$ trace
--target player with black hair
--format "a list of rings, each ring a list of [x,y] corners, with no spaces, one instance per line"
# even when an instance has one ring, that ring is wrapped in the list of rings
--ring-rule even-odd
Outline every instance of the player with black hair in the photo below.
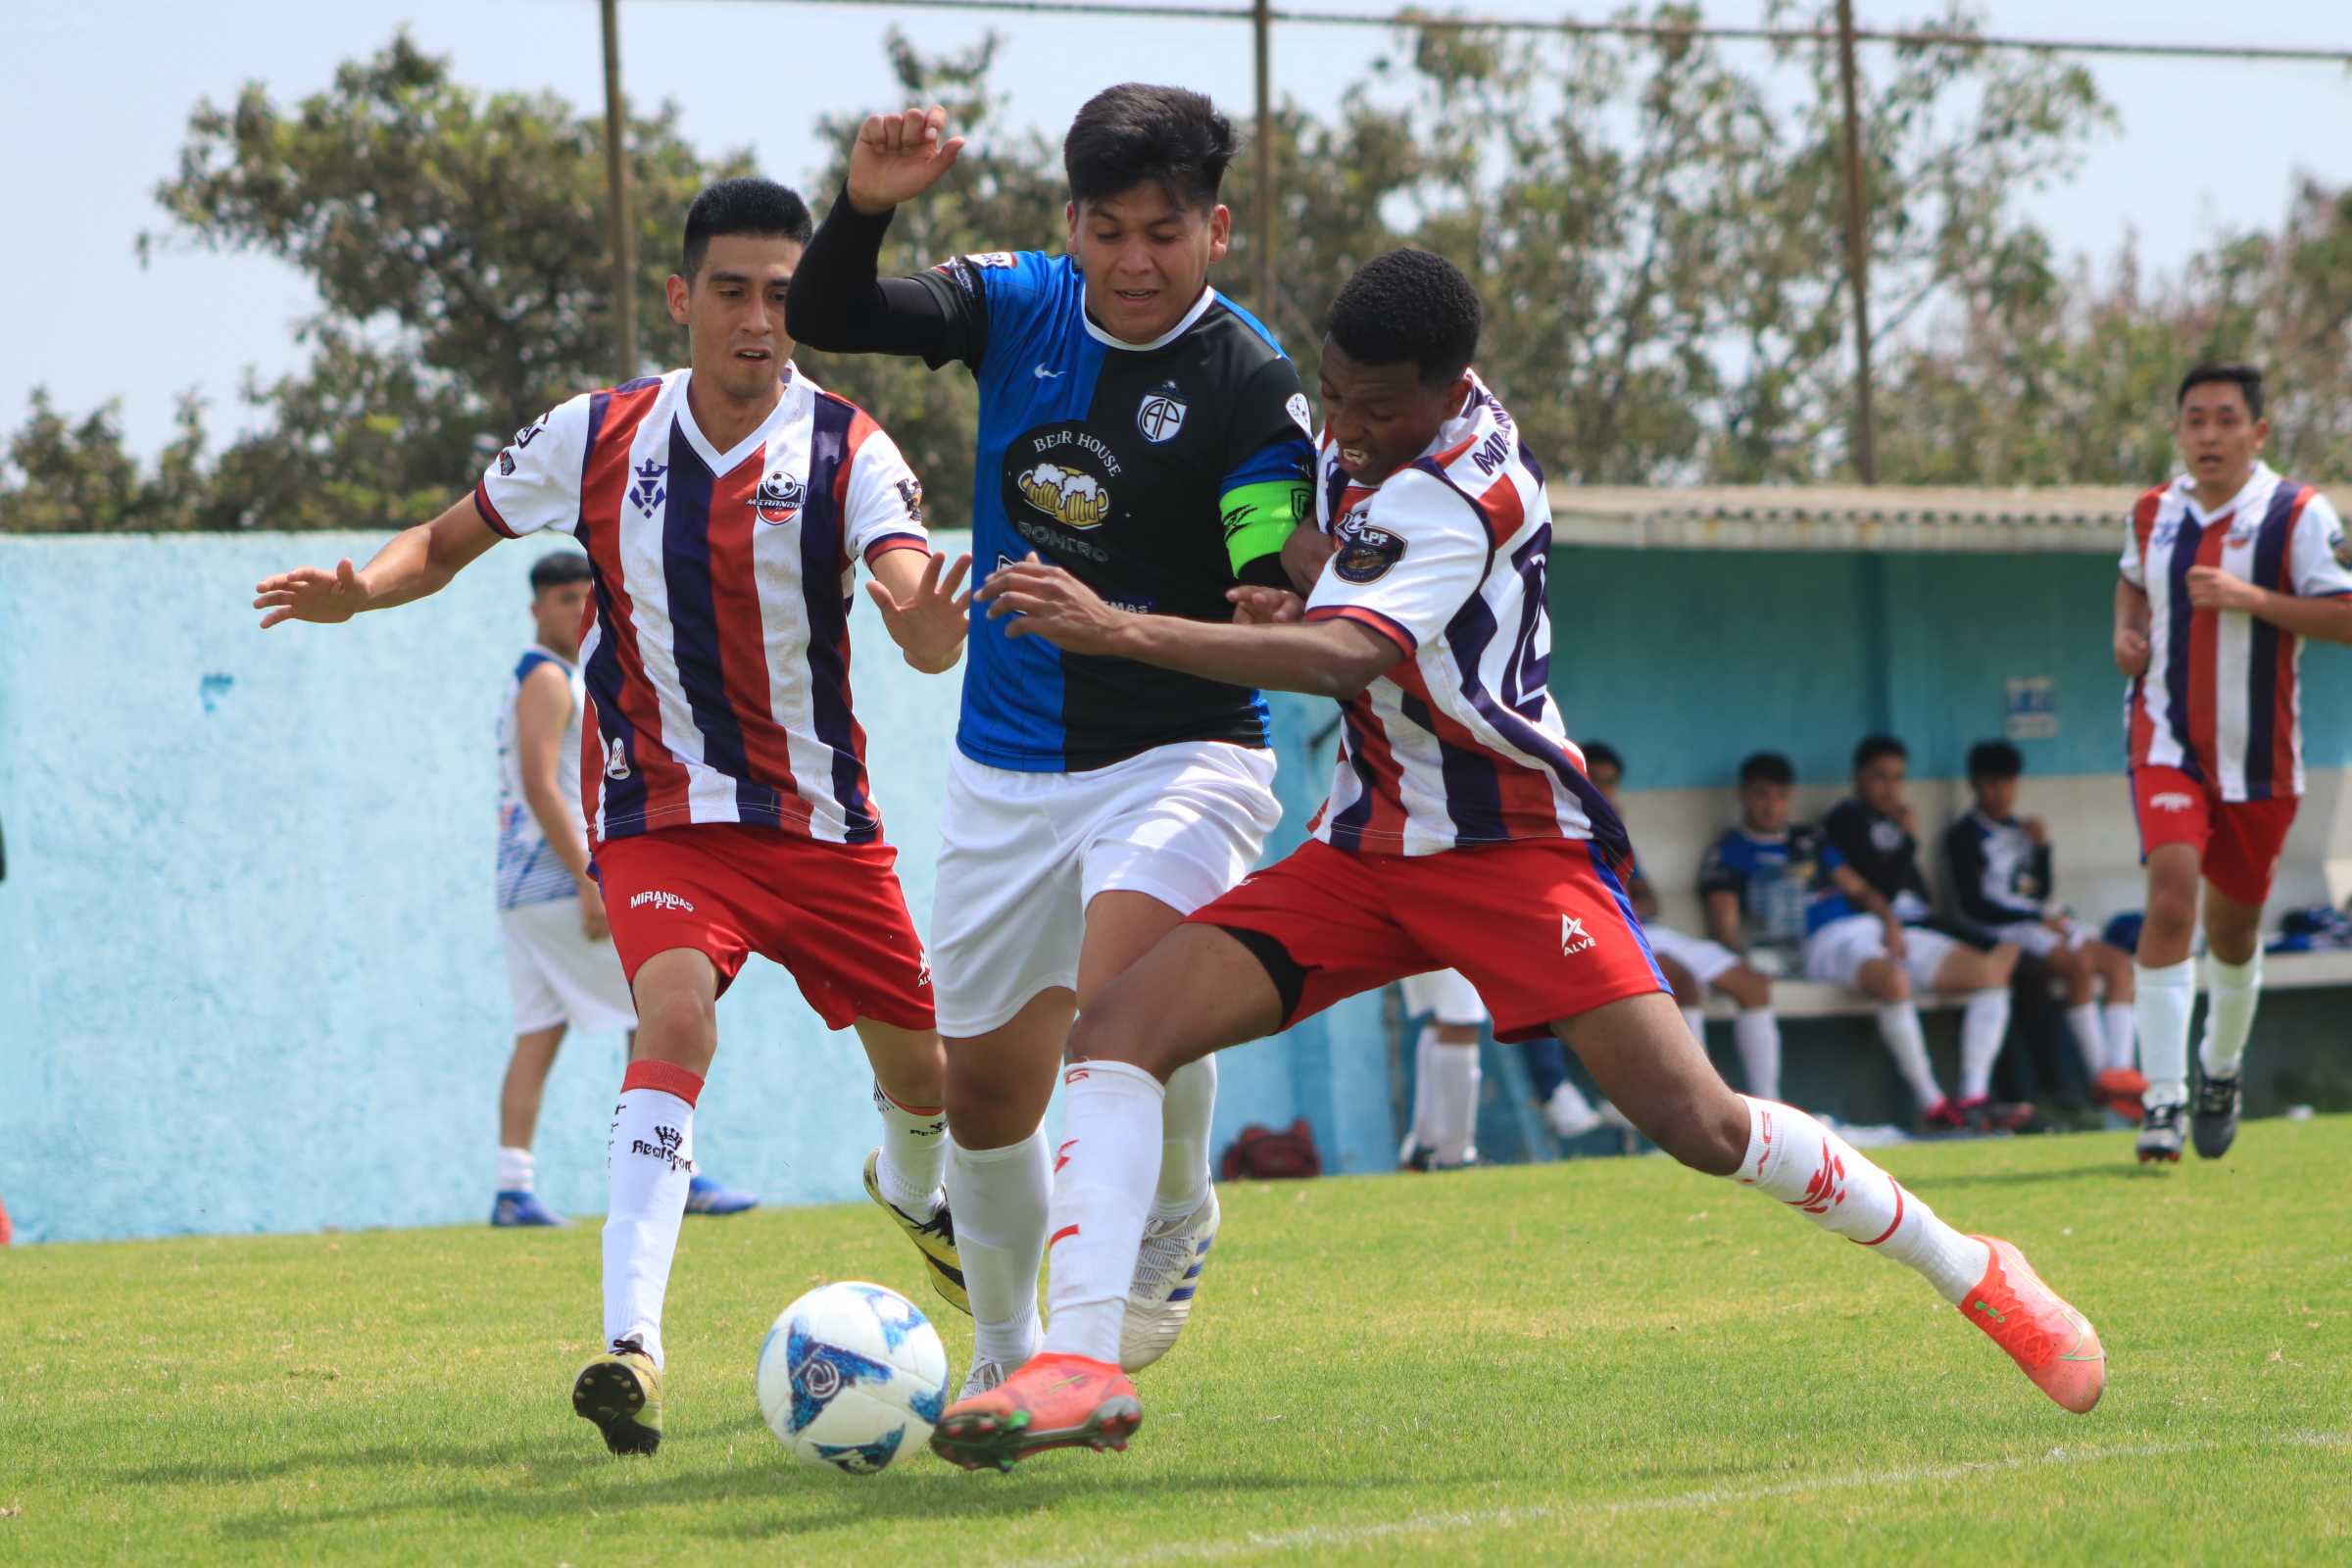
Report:
[[[962,362],[980,385],[973,551],[987,572],[1035,559],[1066,569],[1120,612],[1148,621],[1230,619],[1229,588],[1286,583],[1281,552],[1305,513],[1310,415],[1294,367],[1265,328],[1208,284],[1208,269],[1226,253],[1231,220],[1217,193],[1235,148],[1233,128],[1205,96],[1183,88],[1124,83],[1086,102],[1062,143],[1070,195],[1066,254],[991,252],[955,258],[914,278],[879,278],[878,253],[895,210],[941,180],[961,149],[940,109],[868,119],[789,297],[791,328],[818,348]],[[1051,1177],[1042,1125],[1071,1016],[1170,929],[1247,874],[1279,816],[1263,703],[1250,686],[1056,647],[991,622],[975,627],[943,819],[932,940],[940,1019],[949,1054],[950,1189],[977,1332],[966,1388],[982,1389],[1033,1352]],[[1121,1358],[1133,1370],[1166,1352],[1186,1322],[1220,1218],[1207,1167],[1216,1072],[1204,1061],[1182,1072],[1167,1099],[1160,1180],[1135,1274]]]
[[[2019,950],[2004,942],[1980,951],[1943,926],[1934,914],[1914,837],[1912,809],[1905,800],[1908,750],[1896,737],[1875,733],[1862,739],[1853,753],[1852,794],[1833,808],[1820,824],[1820,854],[1808,907],[1805,960],[1807,977],[1859,990],[1881,1002],[1878,1020],[1883,1039],[1916,1097],[1924,1121],[1945,1127],[2012,1128],[2025,1124],[2033,1108],[1992,1102],[1988,1086],[2013,1014],[2009,983]],[[1960,1094],[1956,1102],[1940,1091],[1928,1056],[1915,995],[1935,990],[1968,993],[1962,1020]]]
[[[2148,890],[2136,956],[2134,1004],[2141,1069],[2148,1083],[2136,1153],[2141,1161],[2179,1161],[2185,1119],[2200,1156],[2218,1159],[2232,1146],[2238,1118],[2241,1063],[2262,989],[2262,910],[2304,786],[2298,670],[2303,639],[2352,643],[2352,546],[2328,499],[2313,486],[2281,476],[2259,458],[2269,432],[2258,367],[2206,362],[2188,370],[2176,393],[2175,436],[2187,471],[2140,496],[2131,517],[2114,599],[2113,657],[2131,683],[2127,707],[2130,770]],[[2211,988],[2194,1110],[2188,1105],[2188,1034],[2197,986],[2191,950],[2201,896]]]
[[[1324,347],[1316,521],[1337,543],[1307,601],[1238,587],[1235,624],[1121,614],[1072,574],[1038,562],[1003,569],[980,590],[1010,635],[1226,680],[1331,697],[1342,704],[1343,748],[1309,843],[1201,909],[1107,986],[1070,1031],[1061,1149],[1053,1200],[1052,1310],[1045,1350],[996,1389],[956,1402],[934,1429],[933,1448],[965,1467],[1004,1467],[1052,1446],[1121,1447],[1142,1423],[1142,1405],[1118,1364],[1120,1316],[1158,1169],[1155,1138],[1168,1079],[1190,1060],[1280,1030],[1343,998],[1434,968],[1455,967],[1480,990],[1501,1042],[1557,1034],[1635,1125],[1682,1163],[1754,1187],[1831,1230],[1918,1269],[2066,1409],[2088,1410],[2103,1389],[2103,1353],[2090,1325],[2042,1284],[2010,1243],[1959,1234],[1832,1131],[1799,1110],[1732,1092],[1678,1016],[1617,877],[1631,851],[1622,821],[1588,774],[1542,674],[1550,653],[1544,565],[1551,531],[1543,480],[1510,414],[1469,367],[1478,300],[1466,276],[1436,258],[1406,251],[1373,259],[1341,290]]]
[[[2042,963],[2067,986],[2067,1020],[2098,1098],[2116,1110],[2136,1116],[2145,1083],[2133,1065],[2132,967],[2129,956],[2103,942],[2053,900],[2053,852],[2047,828],[2038,818],[2017,816],[2015,807],[2025,759],[2013,744],[1996,739],[1973,746],[1966,760],[1974,807],[1947,827],[1939,843],[1952,910],[1964,934],[1988,942],[2007,942]],[[2036,983],[2046,988],[2048,976],[2036,974]],[[2103,1009],[2096,991],[2104,986]]]
[[[793,367],[783,300],[808,232],[806,205],[784,186],[745,177],[706,189],[688,211],[679,272],[666,280],[670,317],[686,328],[690,367],[574,397],[518,431],[469,494],[432,521],[398,534],[362,569],[302,567],[258,585],[265,628],[287,618],[331,623],[433,594],[501,540],[550,528],[574,536],[589,560],[591,609],[579,627],[582,814],[613,944],[630,983],[638,1025],[611,1128],[611,1200],[603,1235],[605,1348],[574,1377],[571,1401],[614,1452],[653,1452],[662,1442],[662,1321],[670,1265],[695,1176],[693,1114],[717,1044],[715,1003],[754,952],[787,967],[829,1028],[857,1027],[871,1064],[884,1140],[865,1164],[865,1187],[915,1244],[943,1297],[961,1305],[952,1222],[941,1193],[943,1063],[925,961],[875,809],[849,690],[849,595],[861,561],[885,626],[910,667],[937,674],[957,663],[966,632],[962,571],[929,551],[916,479],[890,439],[862,410],[813,385]]]

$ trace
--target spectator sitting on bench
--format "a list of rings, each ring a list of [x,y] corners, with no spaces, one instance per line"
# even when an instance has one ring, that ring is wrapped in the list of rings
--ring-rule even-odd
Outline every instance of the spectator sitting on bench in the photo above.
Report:
[[[1972,748],[1967,761],[1975,807],[1945,829],[1941,842],[1952,906],[1962,930],[1981,939],[2011,944],[2043,960],[2067,988],[2067,1019],[2099,1099],[2135,1117],[2144,1082],[2135,1069],[2132,959],[2049,902],[2052,889],[2052,846],[2042,821],[2014,814],[2024,758],[2014,745],[1988,740]],[[2104,1009],[2094,998],[2094,984],[2104,984]]]
[[[1911,809],[1906,802],[1907,749],[1893,736],[1871,735],[1858,744],[1853,760],[1853,794],[1834,808],[1821,821],[1821,854],[1808,914],[1805,965],[1808,978],[1851,987],[1879,1000],[1878,1025],[1888,1050],[1917,1097],[1925,1121],[1945,1127],[2009,1128],[2030,1119],[2032,1106],[1993,1105],[1988,1086],[2011,1017],[2010,978],[2019,949],[2002,942],[1982,953],[1932,924],[1927,885],[1917,860]],[[1918,991],[1967,992],[1961,1031],[1961,1093],[1957,1103],[1945,1097],[1934,1077],[1914,998]]]
[[[1716,941],[1689,936],[1658,924],[1656,897],[1637,859],[1626,868],[1625,889],[1654,956],[1702,1051],[1705,1045],[1704,993],[1709,986],[1734,999],[1740,1009],[1735,1021],[1735,1036],[1749,1096],[1768,1101],[1778,1100],[1781,1045],[1778,1021],[1770,1006],[1770,980],[1746,964],[1740,953]],[[1613,805],[1624,770],[1623,758],[1603,742],[1583,745],[1587,775]]]
[[[1743,760],[1738,772],[1740,820],[1707,849],[1698,880],[1709,935],[1722,947],[1740,956],[1747,967],[1768,978],[1801,970],[1809,887],[1816,873],[1818,843],[1814,828],[1787,820],[1795,777],[1789,759],[1778,753],[1758,752]],[[1757,1082],[1777,1085],[1779,1029],[1774,1021],[1770,1039],[1773,1072],[1766,1077],[1749,1057],[1749,1034],[1742,1032],[1739,1038],[1751,1095],[1761,1095]],[[1742,1014],[1738,1024],[1744,1030],[1752,1028],[1761,1049],[1764,1031]]]

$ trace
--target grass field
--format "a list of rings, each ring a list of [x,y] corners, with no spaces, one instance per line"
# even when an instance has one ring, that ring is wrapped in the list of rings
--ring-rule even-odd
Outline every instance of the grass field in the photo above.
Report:
[[[2352,1546],[2352,1118],[2249,1124],[2231,1160],[2142,1174],[2123,1134],[1896,1148],[1885,1161],[1956,1224],[2010,1236],[2100,1327],[2111,1356],[2106,1401],[2088,1418],[2062,1413],[1918,1280],[1755,1197],[1654,1158],[1226,1189],[1225,1230],[1184,1344],[1142,1381],[1147,1425],[1126,1455],[1049,1454],[1004,1477],[958,1473],[925,1455],[868,1481],[802,1469],[771,1441],[752,1404],[751,1362],[768,1320],[813,1280],[878,1279],[932,1304],[903,1241],[864,1208],[793,1210],[689,1223],[670,1298],[667,1446],[652,1460],[613,1460],[566,1404],[569,1373],[595,1348],[597,1234],[462,1230],[40,1247],[0,1254],[11,1345],[0,1417],[0,1562],[516,1564],[1327,1562],[1887,1563],[2345,1563]],[[959,1368],[969,1327],[944,1308],[938,1316]]]

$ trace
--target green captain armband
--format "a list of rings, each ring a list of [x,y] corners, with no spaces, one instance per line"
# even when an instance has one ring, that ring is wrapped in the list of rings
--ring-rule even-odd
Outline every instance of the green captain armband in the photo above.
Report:
[[[1243,485],[1224,493],[1221,500],[1222,524],[1230,566],[1237,574],[1250,563],[1280,552],[1298,523],[1307,515],[1312,498],[1305,482],[1288,477]]]

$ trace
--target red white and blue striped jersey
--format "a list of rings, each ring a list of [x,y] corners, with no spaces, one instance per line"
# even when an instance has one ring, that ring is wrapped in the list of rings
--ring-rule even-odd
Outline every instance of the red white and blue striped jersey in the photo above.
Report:
[[[1547,683],[1550,649],[1546,590],[1550,520],[1542,475],[1508,412],[1474,375],[1470,397],[1422,457],[1374,487],[1350,483],[1327,430],[1318,448],[1317,521],[1336,547],[1307,602],[1306,620],[1352,619],[1395,642],[1405,657],[1344,707],[1343,743],[1331,794],[1310,828],[1313,835],[1344,851],[1419,857],[1461,847],[1534,839],[1592,839],[1613,863],[1631,857],[1624,826],[1584,771],[1583,754],[1568,738]]]
[[[688,823],[754,823],[827,842],[877,842],[881,828],[864,768],[864,734],[852,713],[848,618],[858,563],[898,547],[926,547],[917,481],[887,434],[856,406],[813,385],[787,364],[782,397],[769,418],[726,454],[715,450],[691,417],[686,369],[573,398],[519,433],[479,481],[475,502],[491,526],[513,538],[548,527],[572,534],[588,553],[595,591],[579,657],[588,700],[580,752],[583,807],[595,843]]]
[[[2352,551],[2347,551],[2342,523],[2324,495],[2258,463],[2244,489],[2211,514],[2197,504],[2187,476],[2147,492],[2134,507],[2121,564],[2122,575],[2149,597],[2148,670],[2129,685],[2127,715],[2131,765],[2177,767],[2214,788],[2228,802],[2299,797],[2304,788],[2298,673],[2300,638],[2247,612],[2197,609],[2190,603],[2186,574],[2194,566],[2213,566],[2265,589],[2305,597],[2352,595]]]

